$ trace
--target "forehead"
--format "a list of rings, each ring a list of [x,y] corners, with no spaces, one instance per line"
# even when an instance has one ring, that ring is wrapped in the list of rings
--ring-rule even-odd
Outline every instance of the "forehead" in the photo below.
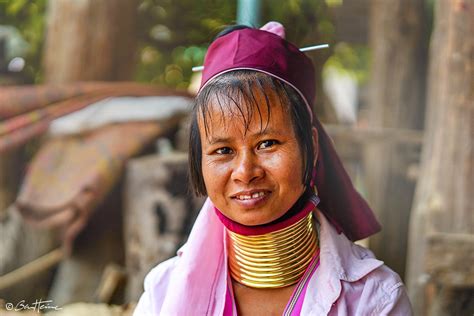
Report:
[[[259,89],[255,87],[246,91],[234,91],[232,94],[227,91],[217,91],[208,98],[208,102],[200,108],[198,122],[200,131],[208,137],[216,133],[226,133],[237,130],[244,135],[250,132],[256,132],[263,133],[268,127],[277,128],[291,128],[292,124],[287,98],[280,95],[274,90],[269,88],[265,88]]]

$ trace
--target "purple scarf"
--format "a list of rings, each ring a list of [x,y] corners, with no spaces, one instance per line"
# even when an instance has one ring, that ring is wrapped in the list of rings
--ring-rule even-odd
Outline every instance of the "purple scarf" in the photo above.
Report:
[[[349,239],[354,241],[365,238],[379,231],[381,227],[367,203],[355,189],[338,156],[329,137],[317,118],[313,117],[311,109],[315,96],[315,72],[311,60],[295,46],[284,39],[284,30],[282,25],[276,22],[270,22],[261,29],[246,29],[236,30],[215,40],[210,46],[205,57],[201,89],[212,79],[226,72],[243,69],[259,71],[279,79],[293,87],[302,97],[306,104],[314,126],[318,129],[319,141],[319,151],[316,168],[313,172],[313,180],[316,185],[320,201],[319,208],[339,232],[343,232]]]

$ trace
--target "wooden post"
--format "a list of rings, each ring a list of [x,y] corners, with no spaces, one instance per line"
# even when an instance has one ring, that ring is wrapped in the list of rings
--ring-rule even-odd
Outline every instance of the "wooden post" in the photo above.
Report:
[[[126,294],[126,302],[137,301],[143,292],[143,281],[146,274],[160,262],[176,255],[176,251],[184,242],[188,235],[203,201],[202,199],[193,199],[188,188],[187,155],[183,153],[173,153],[161,156],[156,155],[132,160],[127,167],[125,186],[124,234],[125,246],[126,268],[128,276]]]
[[[138,0],[83,0],[79,1],[61,0],[48,1],[46,41],[44,47],[43,62],[45,83],[63,83],[79,81],[101,81],[126,80],[131,79],[135,64],[136,32]],[[121,239],[121,229],[122,219],[119,212],[121,205],[108,199],[108,203],[101,205],[101,210],[95,213],[77,240],[73,254],[60,264],[52,286],[50,296],[58,305],[77,300],[91,301],[99,279],[105,266],[111,262],[121,264],[123,259],[123,247]],[[120,201],[120,192],[111,193],[116,201]]]
[[[6,216],[8,207],[14,202],[19,187],[23,163],[22,157],[23,151],[22,149],[15,149],[5,153],[0,154],[0,220]]]
[[[68,0],[55,0],[48,3],[48,21],[43,63],[46,82],[59,83],[70,82],[82,80],[123,80],[130,79],[134,68],[136,38],[135,34],[138,2],[137,0],[103,0],[99,1],[91,0],[72,1]]]
[[[380,1],[372,0],[371,5],[370,36],[370,45],[372,53],[371,76],[369,87],[369,99],[368,120],[371,128],[384,128],[420,130],[423,125],[425,86],[425,74],[427,49],[426,24],[424,0],[405,1],[393,0]],[[415,183],[408,175],[408,167],[418,162],[419,145],[397,144],[381,141],[370,144],[366,147],[364,160],[368,199],[383,227],[382,232],[370,238],[370,247],[379,258],[403,277],[405,269],[409,214],[411,207]]]
[[[415,315],[423,315],[428,313],[430,307],[426,298],[428,282],[443,287],[444,297],[457,290],[430,273],[427,264],[427,254],[433,253],[428,243],[430,235],[434,233],[451,233],[473,235],[474,231],[474,100],[473,78],[474,74],[474,5],[473,1],[453,0],[436,0],[434,27],[431,43],[426,127],[420,177],[417,185],[415,199],[410,222],[410,231],[409,254],[407,265],[408,276],[407,281],[410,296],[415,309]],[[437,261],[447,260],[448,249],[457,246],[451,242],[445,251],[438,251]],[[459,314],[469,315],[473,312],[464,311]],[[465,257],[472,267],[472,261]],[[472,278],[472,268],[468,280]],[[453,271],[457,268],[452,266]]]

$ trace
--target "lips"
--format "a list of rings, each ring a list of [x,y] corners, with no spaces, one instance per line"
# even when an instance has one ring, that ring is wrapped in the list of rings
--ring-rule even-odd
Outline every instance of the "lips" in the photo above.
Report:
[[[230,197],[236,202],[243,207],[248,208],[252,208],[257,206],[261,204],[267,200],[271,193],[271,191],[263,189],[257,189],[253,190],[247,191],[242,191],[235,194]]]
[[[248,199],[261,197],[267,194],[271,193],[271,191],[266,189],[255,189],[251,190],[241,191],[232,195],[231,194],[231,198],[240,199],[244,200]]]
[[[246,200],[255,199],[263,196],[267,193],[264,191],[259,191],[261,192],[257,192],[250,194],[239,194],[234,197],[237,199],[242,200]]]

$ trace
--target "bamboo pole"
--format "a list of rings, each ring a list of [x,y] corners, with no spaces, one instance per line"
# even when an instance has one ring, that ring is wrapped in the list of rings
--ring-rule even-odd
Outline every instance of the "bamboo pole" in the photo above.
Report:
[[[62,248],[58,248],[28,263],[23,266],[4,275],[0,276],[0,290],[2,290],[12,286],[35,275],[44,271],[58,264],[61,260],[65,258],[65,252]]]

